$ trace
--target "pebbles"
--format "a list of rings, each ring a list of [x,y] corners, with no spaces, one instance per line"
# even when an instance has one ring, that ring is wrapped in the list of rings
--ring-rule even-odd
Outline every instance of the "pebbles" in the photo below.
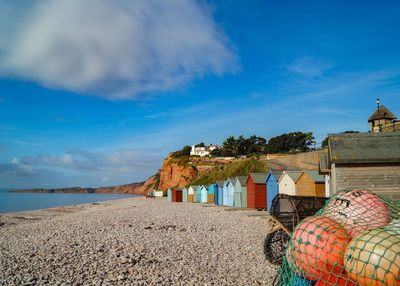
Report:
[[[230,212],[224,211],[222,207],[205,208],[198,204],[167,203],[166,199],[157,199],[133,198],[104,203],[92,204],[77,208],[75,212],[59,212],[55,213],[43,211],[33,213],[41,220],[17,220],[11,215],[0,216],[0,285],[271,285],[278,268],[266,262],[263,253],[263,241],[269,229],[268,220],[262,217],[248,216],[258,212],[249,210]],[[29,217],[30,213],[24,213],[24,217]]]

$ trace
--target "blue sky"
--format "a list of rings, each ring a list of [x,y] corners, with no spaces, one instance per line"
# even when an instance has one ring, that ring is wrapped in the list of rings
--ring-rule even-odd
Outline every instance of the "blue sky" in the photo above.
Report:
[[[115,185],[144,180],[157,171],[168,153],[184,146],[202,142],[220,144],[229,135],[258,135],[268,138],[291,131],[312,131],[319,143],[329,133],[351,130],[368,131],[367,117],[375,110],[377,97],[396,115],[400,115],[400,5],[394,1],[200,1],[85,1],[73,0],[13,1],[3,0],[0,4],[0,187],[16,188]]]

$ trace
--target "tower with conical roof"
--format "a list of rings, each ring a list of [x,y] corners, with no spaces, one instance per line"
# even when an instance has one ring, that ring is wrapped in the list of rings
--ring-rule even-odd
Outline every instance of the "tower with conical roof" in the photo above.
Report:
[[[380,102],[379,98],[376,100],[377,104],[377,108],[369,118],[368,121],[370,125],[370,131],[373,132],[380,132],[382,131],[382,127],[392,122],[392,120],[396,119],[396,116],[387,108],[384,105],[380,104]]]

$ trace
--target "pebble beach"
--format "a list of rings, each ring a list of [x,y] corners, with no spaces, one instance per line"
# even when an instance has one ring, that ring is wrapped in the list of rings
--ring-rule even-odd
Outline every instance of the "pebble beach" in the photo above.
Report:
[[[17,213],[4,214],[0,215],[0,285],[192,285],[271,285],[278,268],[267,261],[263,253],[263,241],[270,228],[266,213],[253,210],[236,210],[224,207],[197,204],[169,203],[165,198],[147,199],[142,197]]]

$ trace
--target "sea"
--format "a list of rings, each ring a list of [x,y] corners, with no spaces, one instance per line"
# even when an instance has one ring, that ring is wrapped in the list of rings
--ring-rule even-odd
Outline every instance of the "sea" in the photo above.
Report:
[[[139,196],[141,195],[112,194],[100,194],[56,193],[16,193],[10,192],[6,189],[0,189],[0,213],[16,212],[64,206],[105,201]]]

